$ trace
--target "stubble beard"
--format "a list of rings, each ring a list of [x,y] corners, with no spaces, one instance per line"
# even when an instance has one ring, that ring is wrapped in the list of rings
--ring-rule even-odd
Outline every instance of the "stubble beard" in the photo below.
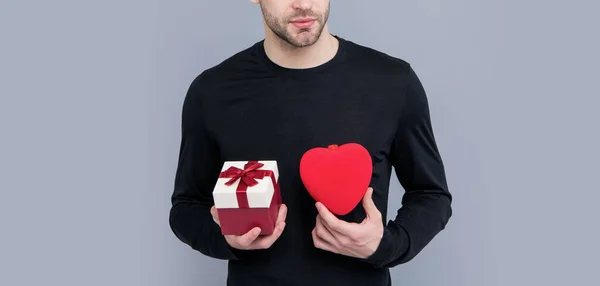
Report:
[[[301,48],[313,45],[321,37],[325,24],[328,20],[329,14],[329,6],[324,14],[320,15],[316,14],[311,11],[303,11],[294,15],[289,18],[279,19],[272,14],[261,5],[261,8],[265,22],[271,31],[279,38],[291,46],[297,48]],[[295,37],[285,28],[289,25],[289,20],[293,17],[307,17],[310,16],[316,18],[316,24],[318,24],[318,28],[299,29],[297,37]],[[314,29],[314,33],[310,31]]]

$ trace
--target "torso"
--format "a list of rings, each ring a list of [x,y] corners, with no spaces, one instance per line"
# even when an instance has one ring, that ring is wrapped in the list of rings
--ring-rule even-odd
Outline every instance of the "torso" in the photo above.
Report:
[[[279,240],[270,250],[248,253],[247,259],[232,264],[230,270],[255,269],[260,265],[270,265],[272,271],[287,271],[277,264],[277,256],[284,255],[296,256],[297,260],[305,263],[291,266],[305,265],[305,270],[315,271],[328,266],[348,276],[348,271],[366,272],[385,277],[387,272],[368,268],[351,258],[342,258],[316,249],[312,246],[311,231],[315,223],[316,211],[313,200],[304,187],[299,176],[299,162],[303,154],[311,148],[353,142],[362,144],[371,154],[373,161],[373,174],[371,185],[375,190],[374,199],[384,217],[387,211],[387,194],[392,167],[388,157],[404,101],[402,97],[406,83],[401,76],[404,66],[399,62],[392,62],[380,55],[372,54],[373,59],[360,57],[354,59],[350,51],[345,51],[343,61],[311,72],[273,74],[269,69],[257,64],[243,76],[243,72],[234,70],[224,73],[221,79],[211,85],[210,94],[205,98],[208,126],[219,146],[219,152],[222,160],[277,160],[280,172],[280,181],[283,202],[288,205],[288,226]],[[348,221],[360,222],[365,216],[360,204],[354,211],[342,218]],[[253,62],[245,59],[237,66],[245,68]],[[360,62],[369,60],[380,61],[379,63]],[[398,73],[390,72],[396,69]]]

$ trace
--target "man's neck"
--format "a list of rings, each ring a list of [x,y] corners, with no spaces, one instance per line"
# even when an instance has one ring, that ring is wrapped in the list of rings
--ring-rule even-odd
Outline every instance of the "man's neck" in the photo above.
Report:
[[[298,48],[293,46],[273,34],[267,34],[265,38],[264,45],[265,51],[268,57],[274,62],[280,66],[293,69],[303,69],[318,66],[327,62],[333,58],[337,52],[339,44],[338,40],[327,31],[325,28],[318,41],[310,47]]]

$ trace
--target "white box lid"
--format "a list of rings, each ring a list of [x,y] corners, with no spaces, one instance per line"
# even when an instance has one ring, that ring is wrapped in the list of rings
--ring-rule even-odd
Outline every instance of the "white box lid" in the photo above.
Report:
[[[248,186],[246,190],[246,194],[248,201],[249,208],[269,208],[274,192],[274,186],[270,177],[271,176],[265,176],[261,179],[254,179],[259,183],[254,186]],[[213,197],[216,208],[239,208],[238,199],[236,190],[241,181],[241,178],[236,180],[234,183],[228,186],[225,184],[232,178],[218,178],[213,193]],[[273,172],[276,182],[278,182],[279,176],[277,162],[273,160],[257,161],[265,165],[257,169],[259,170],[269,170]],[[221,172],[225,171],[231,167],[236,167],[243,170],[248,161],[226,161],[223,166]]]

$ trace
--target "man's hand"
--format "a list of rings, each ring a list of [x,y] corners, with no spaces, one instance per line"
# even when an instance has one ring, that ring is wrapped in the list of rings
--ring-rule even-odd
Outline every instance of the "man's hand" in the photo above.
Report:
[[[243,250],[262,249],[269,248],[280,236],[284,229],[287,212],[287,205],[282,204],[279,211],[274,232],[267,236],[259,236],[261,231],[260,227],[255,227],[248,232],[242,235],[225,235],[225,239],[230,246],[234,248]],[[215,222],[220,226],[218,215],[216,208],[213,206],[211,209],[211,213]]]
[[[341,220],[336,217],[321,203],[317,201],[316,206],[319,213],[316,219],[316,225],[312,232],[312,236],[315,247],[335,253],[358,258],[366,258],[372,255],[378,247],[383,235],[384,227],[382,223],[382,215],[376,207],[372,199],[373,190],[369,187],[363,199],[363,206],[366,212],[366,217],[360,224],[356,223],[351,223]]]

